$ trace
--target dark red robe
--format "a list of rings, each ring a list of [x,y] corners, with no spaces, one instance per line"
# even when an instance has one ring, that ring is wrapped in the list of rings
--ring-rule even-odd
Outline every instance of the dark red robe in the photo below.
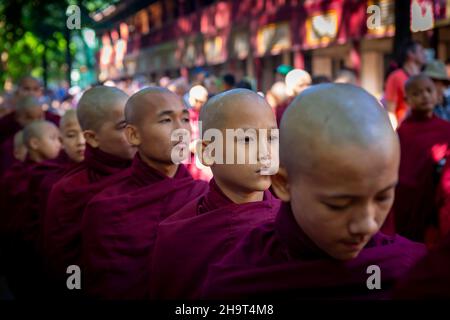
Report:
[[[44,221],[42,238],[45,267],[50,276],[57,280],[65,279],[67,267],[71,265],[81,265],[81,222],[83,212],[88,202],[99,192],[129,174],[127,169],[132,162],[87,146],[84,161],[71,170],[53,186],[48,201]]]
[[[10,288],[18,299],[32,297],[34,292],[39,286],[39,278],[36,273],[35,269],[37,258],[34,248],[30,243],[25,241],[22,227],[24,226],[27,198],[30,180],[30,172],[36,164],[28,156],[24,162],[17,162],[5,172],[0,183],[0,225],[1,261],[7,277]]]
[[[180,209],[187,203],[205,194],[208,186],[207,182],[193,180],[184,165],[180,165],[175,176],[170,178],[149,167],[137,155],[132,165],[130,176],[100,193],[92,200],[86,209],[83,218],[83,261],[85,269],[85,289],[92,298],[109,299],[143,299],[148,297],[148,278],[151,262],[151,256],[156,236],[157,226],[161,221]]]
[[[235,204],[221,191],[213,179],[210,183],[209,192],[203,197],[190,203],[160,224],[153,257],[153,265],[151,270],[150,293],[151,299],[195,299],[199,297],[201,288],[210,264],[217,262],[228,252],[247,234],[249,230],[263,222],[273,220],[280,206],[280,201],[274,198],[269,190],[265,192],[263,201],[241,204]]]
[[[256,228],[229,254],[220,262],[210,267],[202,296],[207,299],[269,298],[273,300],[312,299],[380,299],[387,298],[396,281],[419,259],[425,254],[426,250],[423,244],[415,243],[399,236],[392,237],[377,233],[369,242],[356,258],[348,261],[341,261],[332,258],[316,246],[314,242],[304,233],[297,223],[288,203],[283,203],[275,221],[266,223]],[[377,265],[381,271],[381,289],[368,289],[367,281],[371,274],[367,274],[367,268],[372,265]]]
[[[30,171],[30,182],[25,207],[26,205],[25,212],[26,216],[22,228],[23,233],[27,240],[35,244],[36,249],[40,249],[41,245],[41,241],[40,237],[42,233],[42,218],[45,212],[46,205],[49,192],[48,188],[42,188],[42,183],[45,178],[60,176],[65,172],[74,167],[77,164],[71,160],[64,151],[61,151],[58,157],[54,159],[45,161],[34,166]]]
[[[390,214],[394,214],[396,232],[401,235],[413,240],[432,244],[433,240],[427,237],[429,231],[438,227],[438,218],[436,200],[436,192],[439,181],[438,164],[447,155],[450,148],[450,123],[434,116],[428,120],[420,120],[410,115],[398,128],[401,150],[401,157],[399,173],[399,181],[396,191],[394,205]]]
[[[450,235],[446,235],[448,236],[436,247],[431,250],[408,274],[405,279],[400,282],[394,293],[394,298],[399,299],[412,299],[416,300],[421,299],[450,299]]]

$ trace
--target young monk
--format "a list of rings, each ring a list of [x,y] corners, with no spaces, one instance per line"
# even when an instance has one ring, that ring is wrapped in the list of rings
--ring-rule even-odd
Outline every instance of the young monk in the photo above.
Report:
[[[23,130],[21,130],[14,135],[14,148],[13,152],[15,160],[22,162],[26,160],[25,159],[27,155],[27,150],[26,146],[23,141]]]
[[[25,126],[33,121],[38,120],[44,120],[44,113],[41,105],[36,98],[31,96],[27,96],[20,99],[17,104],[15,113],[17,121],[17,127],[15,131],[5,138],[0,148],[1,153],[0,160],[0,175],[4,172],[13,164],[14,160],[14,137],[15,133]]]
[[[174,163],[171,156],[174,148],[189,154],[188,141],[171,140],[173,131],[181,129],[186,133],[190,133],[189,114],[180,98],[166,88],[149,87],[138,92],[129,99],[126,106],[127,137],[130,143],[138,148],[138,153],[135,158],[129,174],[126,178],[98,194],[90,203],[84,212],[82,228],[83,234],[83,260],[85,268],[85,289],[92,298],[105,299],[142,299],[147,297],[148,289],[150,258],[156,236],[156,230],[159,222],[171,215],[190,201],[202,196],[207,191],[207,182],[194,181],[184,165]]]
[[[65,113],[60,122],[60,133],[63,149],[56,158],[42,162],[32,168],[30,172],[30,184],[28,190],[28,200],[26,205],[28,229],[27,236],[30,237],[37,247],[41,245],[40,240],[41,226],[47,203],[48,196],[52,185],[76,164],[84,161],[85,144],[85,140],[77,118],[75,110],[70,110]]]
[[[401,156],[399,174],[399,183],[396,189],[395,201],[392,209],[392,213],[395,219],[395,226],[397,233],[416,241],[424,242],[431,246],[435,241],[435,236],[437,229],[436,189],[439,181],[438,168],[440,162],[444,159],[450,148],[450,123],[435,116],[433,112],[436,101],[436,89],[431,79],[424,75],[420,75],[409,78],[405,87],[407,102],[411,109],[411,113],[398,128],[398,133],[400,141]]]
[[[1,224],[5,243],[5,247],[8,276],[10,282],[16,295],[20,297],[27,296],[36,288],[34,280],[38,280],[34,276],[35,257],[32,243],[30,243],[30,236],[26,216],[26,206],[32,169],[39,163],[47,160],[56,158],[60,151],[61,146],[58,129],[53,123],[43,120],[39,120],[28,124],[23,131],[23,139],[28,151],[27,159],[23,162],[19,162],[4,174],[1,187],[2,201],[2,219]]]
[[[43,235],[43,249],[47,271],[60,282],[61,287],[67,294],[66,280],[66,272],[68,265],[81,265],[81,222],[83,211],[89,200],[97,193],[113,183],[123,175],[127,174],[125,169],[129,167],[136,150],[125,138],[125,123],[124,110],[126,101],[128,97],[124,92],[116,88],[103,86],[97,86],[86,91],[80,99],[77,110],[77,116],[86,141],[85,160],[68,173],[54,185],[50,193],[44,218]]]
[[[262,222],[273,220],[281,202],[274,198],[268,189],[271,185],[270,176],[261,172],[262,169],[270,169],[270,163],[275,164],[272,173],[278,170],[278,137],[276,119],[270,106],[264,99],[254,92],[244,89],[233,89],[211,98],[201,111],[200,118],[204,134],[210,129],[220,130],[224,140],[224,146],[219,146],[224,157],[218,162],[208,163],[215,177],[210,181],[208,194],[186,205],[179,211],[161,223],[158,229],[158,235],[152,260],[151,279],[151,299],[197,299],[209,265],[216,262],[235,246],[240,239],[253,227]],[[227,137],[226,130],[235,129],[255,130],[256,136]],[[245,164],[237,164],[237,156],[239,152],[247,153],[254,152],[255,163],[251,163],[248,155]],[[211,138],[203,138],[203,150],[212,144]],[[226,163],[227,152],[234,152],[233,163]],[[258,149],[258,140],[261,140],[264,145]],[[272,143],[277,145],[272,147]]]
[[[220,262],[210,267],[203,293],[204,298],[238,298],[261,297],[277,299],[345,299],[382,298],[402,274],[419,258],[425,253],[424,246],[398,236],[389,237],[378,232],[393,202],[394,190],[398,178],[399,150],[398,139],[390,124],[387,114],[375,98],[362,89],[348,84],[321,84],[306,90],[292,102],[282,119],[280,130],[280,168],[278,174],[272,177],[272,187],[283,203],[274,222],[268,222],[252,230],[238,246]],[[380,289],[370,290],[368,286],[370,274],[368,267],[374,265],[381,269]]]

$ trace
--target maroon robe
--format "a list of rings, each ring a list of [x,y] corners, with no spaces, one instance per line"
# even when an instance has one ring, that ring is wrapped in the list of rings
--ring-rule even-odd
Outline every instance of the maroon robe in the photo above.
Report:
[[[47,204],[46,212],[44,216],[42,241],[45,266],[49,274],[56,279],[66,279],[66,270],[69,265],[81,265],[81,222],[84,209],[89,201],[99,192],[108,186],[112,185],[127,175],[131,161],[122,159],[94,148],[87,146],[84,161],[71,170],[53,186]]]
[[[199,297],[201,288],[210,264],[217,262],[243,238],[249,230],[261,223],[273,220],[280,206],[280,201],[274,198],[269,190],[265,192],[263,201],[241,204],[235,204],[221,191],[213,179],[210,183],[209,192],[203,197],[190,203],[160,224],[152,260],[153,264],[151,271],[150,294],[151,299],[195,299]]]
[[[430,251],[425,258],[420,261],[408,274],[405,279],[400,282],[394,293],[394,298],[399,299],[412,299],[416,300],[421,299],[450,299],[450,235],[446,235],[448,236],[435,248]]]
[[[449,153],[450,145],[450,123],[434,116],[427,120],[420,120],[411,115],[398,127],[401,151],[401,157],[399,173],[399,182],[396,189],[394,205],[391,212],[395,219],[395,226],[397,233],[413,240],[431,244],[432,240],[427,238],[427,232],[438,227],[438,219],[436,197],[436,192],[439,181],[438,168],[438,163]]]
[[[47,177],[52,177],[55,175],[60,175],[76,165],[76,163],[71,160],[64,151],[61,151],[57,158],[45,161],[34,166],[30,171],[30,180],[27,198],[25,205],[25,217],[24,224],[21,228],[25,237],[28,241],[33,242],[36,248],[40,248],[40,237],[42,233],[42,216],[44,215],[45,211],[48,194],[48,189],[42,189],[42,181]]]
[[[290,97],[284,102],[279,105],[275,108],[275,113],[278,126],[279,128],[281,121],[282,117],[284,113],[287,109],[294,98]]]
[[[86,282],[84,286],[90,296],[94,298],[107,299],[143,299],[148,297],[148,276],[150,268],[150,256],[155,242],[157,226],[161,221],[180,209],[187,203],[205,194],[208,186],[207,182],[193,180],[184,165],[180,165],[175,176],[171,179],[151,168],[137,155],[133,163],[130,176],[122,181],[98,194],[89,204],[84,213],[82,226],[83,238],[83,261],[85,269],[84,275]]]
[[[23,229],[27,197],[30,179],[30,172],[36,164],[28,156],[24,162],[16,162],[11,168],[6,171],[1,180],[0,193],[0,237],[2,256],[2,263],[11,289],[17,298],[24,298],[31,294],[32,290],[37,288],[37,279],[34,274],[35,268],[36,256],[29,243],[24,241]]]
[[[368,243],[356,258],[348,261],[342,261],[332,258],[320,249],[315,244],[302,230],[297,223],[291,210],[289,203],[283,203],[275,221],[266,223],[255,229],[229,254],[220,262],[210,267],[202,297],[209,299],[226,298],[266,298],[282,300],[303,299],[379,299],[386,298],[395,283],[426,251],[423,244],[415,243],[399,236],[392,237],[377,233]],[[369,290],[367,286],[368,275],[367,268],[372,265],[378,265],[381,270],[381,289]]]

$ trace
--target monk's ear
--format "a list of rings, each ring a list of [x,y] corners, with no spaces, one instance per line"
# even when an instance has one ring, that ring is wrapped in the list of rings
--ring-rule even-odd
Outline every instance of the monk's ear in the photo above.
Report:
[[[141,143],[141,138],[139,132],[135,126],[133,125],[127,124],[125,128],[125,135],[127,139],[129,144],[133,146],[139,146]]]
[[[94,148],[98,148],[99,146],[99,140],[95,131],[91,130],[86,130],[82,132],[84,136],[87,144]]]
[[[287,172],[285,168],[280,166],[278,173],[272,176],[271,177],[272,184],[272,188],[275,193],[279,199],[285,202],[289,202],[290,200],[290,196]]]
[[[32,150],[37,150],[39,147],[39,141],[36,137],[32,137],[31,139],[30,137],[29,144],[29,148]]]
[[[212,142],[203,140],[198,140],[196,144],[196,153],[199,160],[201,164],[208,167],[212,166],[214,164],[214,160],[212,156],[209,151],[205,148]]]

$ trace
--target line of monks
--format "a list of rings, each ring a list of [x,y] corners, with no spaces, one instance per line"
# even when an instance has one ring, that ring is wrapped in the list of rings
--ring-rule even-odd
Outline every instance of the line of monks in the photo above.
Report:
[[[0,119],[2,174],[0,182],[0,268],[16,298],[93,299],[151,299],[155,300],[267,298],[276,299],[377,299],[450,297],[450,239],[444,235],[449,228],[450,161],[442,168],[450,143],[450,123],[433,116],[435,87],[429,78],[419,75],[410,79],[405,87],[412,113],[396,132],[392,127],[386,112],[377,100],[363,89],[349,84],[322,84],[310,87],[296,97],[284,113],[280,126],[280,140],[272,133],[278,129],[275,115],[265,99],[250,90],[236,89],[224,92],[209,99],[200,112],[203,129],[264,129],[267,146],[253,150],[249,138],[224,140],[223,157],[228,150],[256,152],[257,164],[223,164],[205,161],[214,175],[210,183],[193,179],[184,165],[172,163],[172,150],[183,142],[171,140],[171,133],[178,129],[191,130],[188,111],[180,97],[166,89],[157,87],[145,88],[130,97],[115,87],[95,86],[83,94],[75,111],[67,111],[61,119],[44,112],[36,97],[28,94],[17,101],[14,112]],[[81,268],[81,290],[69,290],[67,268],[74,265]],[[280,157],[280,169],[272,176],[260,174],[268,158]],[[381,285],[374,289],[367,285],[371,265],[379,268]],[[214,141],[200,137],[200,153]],[[279,154],[272,153],[272,144],[279,144]],[[28,77],[20,85],[27,85],[34,80]]]

